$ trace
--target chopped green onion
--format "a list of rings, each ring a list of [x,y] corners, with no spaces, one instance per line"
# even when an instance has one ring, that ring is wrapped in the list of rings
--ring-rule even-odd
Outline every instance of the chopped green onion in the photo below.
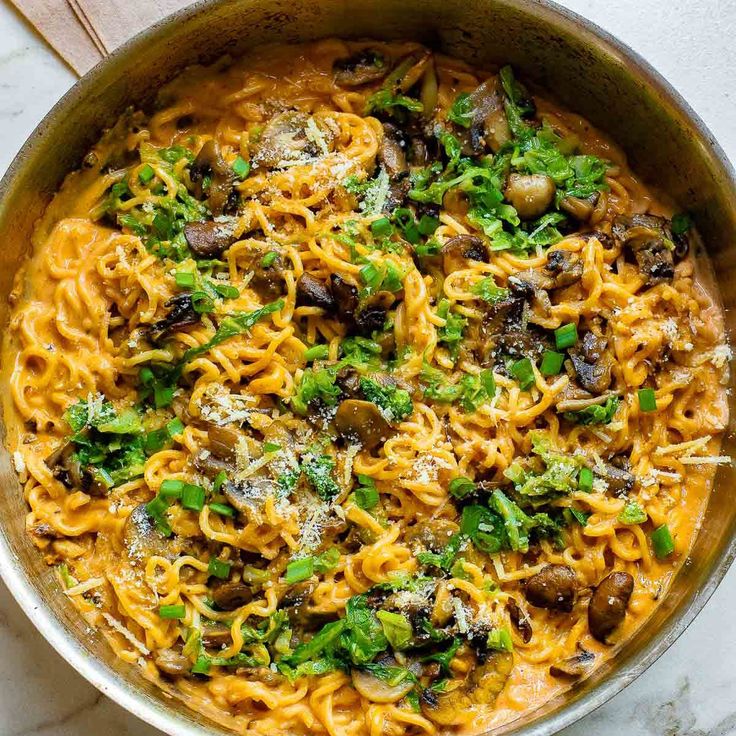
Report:
[[[208,505],[212,511],[222,516],[233,517],[235,516],[236,512],[234,508],[226,504],[218,503],[212,503]]]
[[[204,508],[205,494],[205,489],[199,486],[191,484],[185,484],[181,496],[181,503],[183,508],[194,511],[200,511]]]
[[[245,161],[240,155],[234,161],[232,165],[232,169],[238,178],[242,180],[246,178],[250,172],[251,167],[249,162]]]
[[[178,287],[183,288],[190,288],[194,287],[196,283],[196,279],[194,273],[190,272],[182,271],[184,272],[175,272],[175,282]]]
[[[315,345],[305,351],[303,356],[305,361],[323,360],[327,359],[329,352],[329,346],[325,344]]]
[[[547,377],[556,375],[560,373],[564,360],[564,354],[552,351],[545,351],[540,365],[540,372]]]
[[[198,291],[191,294],[191,303],[194,311],[200,314],[205,314],[214,311],[214,303],[211,297],[203,291]]]
[[[139,379],[142,385],[146,386],[153,382],[155,379],[153,372],[149,367],[145,366],[139,370]]]
[[[174,387],[166,386],[162,386],[157,383],[154,387],[154,404],[157,409],[164,408],[170,405],[173,400],[174,392]]]
[[[215,477],[213,484],[213,488],[215,492],[219,491],[222,486],[227,480],[227,475],[225,471],[221,469]]]
[[[176,437],[181,435],[184,431],[185,427],[182,421],[178,417],[169,421],[166,425],[166,429],[168,436],[172,439]]]
[[[208,570],[209,575],[222,579],[226,579],[229,577],[232,564],[226,561],[221,560],[215,557],[209,559]]]
[[[513,651],[513,642],[510,633],[506,628],[492,629],[488,636],[488,648],[503,651]]]
[[[559,350],[565,349],[573,346],[577,343],[578,337],[577,326],[573,323],[568,323],[558,328],[554,331],[556,347]]]
[[[638,502],[630,501],[624,508],[618,516],[618,521],[624,524],[631,525],[644,523],[647,520],[648,516],[646,512]]]
[[[578,477],[578,490],[587,493],[593,492],[593,481],[594,477],[593,472],[589,467],[584,467],[580,469]]]
[[[655,555],[660,559],[669,556],[674,550],[674,542],[671,533],[667,524],[663,524],[650,534]]]
[[[439,226],[440,223],[439,218],[426,214],[419,219],[418,228],[420,233],[425,236],[429,236],[433,234]]]
[[[638,390],[638,397],[639,407],[642,412],[652,412],[657,410],[656,396],[653,388],[643,388]]]
[[[389,219],[385,217],[382,217],[371,223],[370,228],[374,237],[387,237],[391,235],[393,231],[393,227]]]
[[[522,390],[526,390],[534,385],[535,379],[532,364],[529,358],[522,358],[514,363],[511,367],[510,372],[517,380]]]
[[[586,526],[589,514],[573,507],[569,507],[567,510],[577,523],[581,526]]]
[[[475,483],[468,478],[463,476],[459,476],[451,480],[448,487],[449,493],[456,498],[462,499],[475,491],[476,487]]]
[[[275,262],[278,257],[278,253],[275,251],[270,251],[264,255],[261,260],[261,267],[266,268],[270,267]]]
[[[185,485],[184,481],[176,479],[165,479],[161,484],[159,490],[160,495],[166,498],[181,498]]]
[[[314,558],[314,570],[319,573],[324,573],[329,572],[337,566],[340,558],[340,553],[338,549],[334,547],[332,547]]]
[[[269,442],[265,442],[262,447],[264,453],[267,454],[276,452],[281,449],[281,445],[277,443]]]
[[[354,496],[355,502],[358,507],[364,510],[369,510],[375,507],[379,501],[379,494],[375,486],[360,486],[355,489]]]
[[[149,164],[145,164],[139,171],[138,177],[140,182],[145,185],[149,183],[153,179],[155,175],[155,171]]]
[[[234,299],[238,297],[240,293],[238,289],[233,285],[216,281],[212,281],[211,284],[220,297],[227,299]]]
[[[161,619],[184,619],[186,612],[185,606],[181,603],[176,605],[166,605],[160,606],[158,612]]]
[[[211,664],[209,658],[205,656],[199,656],[196,661],[191,670],[192,674],[201,674],[205,675],[209,672]]]
[[[286,583],[290,585],[306,580],[312,576],[314,572],[314,557],[305,557],[293,561],[287,564],[286,572],[284,578]]]

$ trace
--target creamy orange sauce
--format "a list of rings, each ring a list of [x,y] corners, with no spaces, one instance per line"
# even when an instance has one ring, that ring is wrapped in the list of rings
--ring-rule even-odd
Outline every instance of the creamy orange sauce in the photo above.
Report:
[[[154,551],[131,544],[129,514],[154,498],[167,478],[198,485],[219,499],[198,458],[213,451],[212,422],[241,433],[236,472],[244,473],[267,454],[268,441],[304,460],[304,448],[324,434],[288,404],[303,381],[306,348],[323,343],[325,366],[337,362],[347,327],[318,306],[297,302],[297,281],[304,272],[326,282],[333,273],[360,287],[362,266],[351,247],[370,260],[377,251],[371,223],[381,216],[362,212],[344,180],[374,176],[385,131],[365,105],[382,80],[351,88],[339,85],[333,63],[368,45],[331,40],[308,46],[265,48],[238,62],[188,71],[166,88],[155,114],[129,116],[94,149],[87,168],[70,175],[36,230],[33,253],[18,275],[2,357],[7,438],[29,505],[27,528],[49,564],[63,565],[65,591],[120,656],[170,693],[238,733],[347,735],[479,733],[531,711],[570,687],[573,680],[550,674],[550,667],[583,649],[595,655],[593,668],[614,655],[654,610],[692,545],[705,509],[726,421],[724,336],[720,306],[699,281],[691,248],[668,281],[650,286],[620,242],[607,241],[615,217],[640,213],[673,215],[629,170],[620,150],[585,121],[539,98],[536,113],[564,137],[577,136],[580,151],[611,162],[592,221],[573,228],[552,246],[523,255],[502,249],[449,274],[412,258],[410,246],[379,252],[378,264],[392,263],[401,275],[400,298],[390,307],[392,344],[401,355],[389,372],[410,390],[413,405],[378,448],[340,442],[326,429],[337,495],[317,543],[306,549],[310,509],[320,505],[314,494],[282,500],[270,495],[232,517],[171,505],[166,513],[173,533]],[[551,502],[551,510],[573,507],[589,516],[586,523],[565,525],[561,545],[543,537],[527,551],[483,552],[468,544],[441,584],[460,632],[462,616],[510,634],[514,650],[491,653],[491,662],[514,662],[496,699],[471,694],[451,723],[404,698],[389,703],[372,700],[352,686],[351,674],[339,669],[290,681],[273,666],[211,666],[208,675],[163,673],[157,655],[172,651],[192,665],[198,654],[182,648],[208,619],[231,630],[219,657],[264,655],[240,630],[273,616],[292,587],[284,581],[289,561],[333,547],[340,551],[337,564],[313,577],[299,615],[343,618],[346,601],[382,583],[423,571],[410,532],[418,522],[460,520],[448,486],[458,476],[509,484],[503,472],[517,460],[530,458],[532,431],[543,430],[555,449],[592,467],[625,454],[636,482],[624,497],[598,482],[591,493],[575,488]],[[482,324],[488,309],[473,288],[490,275],[501,288],[530,269],[542,273],[550,249],[565,250],[582,264],[581,277],[545,304],[532,303],[526,318],[550,334],[562,325],[601,329],[613,361],[611,386],[621,401],[608,425],[571,424],[554,407],[575,377],[570,367],[548,377],[535,370],[532,389],[522,391],[512,374],[495,369],[496,394],[471,411],[432,401],[422,392],[425,361],[456,381],[458,369],[475,376],[483,367],[468,349],[455,365],[437,336],[444,323],[436,308],[443,297],[471,324]],[[130,192],[117,214],[149,209],[195,187],[186,157],[166,165],[156,152],[181,145],[194,154],[213,139],[228,165],[250,161],[252,171],[235,184],[239,205],[220,220],[233,241],[222,255],[222,281],[238,290],[195,323],[156,342],[149,328],[168,313],[167,301],[178,293],[177,264],[145,248],[142,235],[106,214],[112,186],[126,180]],[[141,401],[140,368],[172,362],[209,341],[228,314],[252,312],[269,302],[252,275],[266,252],[276,252],[284,268],[280,309],[185,363],[173,405],[145,413],[146,431],[159,429],[178,415],[184,431],[145,459],[142,472],[99,495],[60,477],[48,459],[71,435],[64,413],[79,400],[110,401],[119,412]],[[286,109],[308,113],[313,154],[271,168],[258,165],[259,138],[271,120]],[[588,604],[592,590],[612,571],[628,572],[635,583],[623,621],[603,644],[589,633]],[[574,570],[578,595],[570,613],[533,606],[525,599],[523,583],[550,563]],[[492,74],[436,54],[427,65],[437,72],[436,120],[443,124],[458,94],[472,91]],[[266,572],[250,598],[234,610],[213,609],[210,559],[231,563],[233,580],[245,580],[248,565]],[[453,190],[444,199],[434,237],[441,245],[461,234],[475,233],[463,195]],[[467,687],[468,673],[480,666],[464,642],[453,659],[448,688]],[[361,509],[354,497],[358,474],[373,479],[381,512]],[[391,64],[419,48],[414,43],[370,44]],[[674,541],[673,553],[657,558],[650,533],[666,523]],[[509,600],[520,606],[534,633],[528,641],[509,619]],[[641,412],[636,392],[643,386],[656,388],[656,411]],[[245,415],[222,417],[223,395],[237,394]],[[633,502],[646,513],[645,522],[623,523],[619,515]],[[181,618],[161,618],[160,606],[183,606]]]

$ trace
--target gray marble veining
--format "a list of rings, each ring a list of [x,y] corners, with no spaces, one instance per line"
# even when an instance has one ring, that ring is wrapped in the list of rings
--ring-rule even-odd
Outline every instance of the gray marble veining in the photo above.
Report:
[[[736,603],[736,571],[734,567],[689,630],[650,670],[609,703],[563,732],[565,736],[736,736],[736,630],[734,626]],[[632,46],[655,65],[681,92],[706,122],[730,156],[736,161],[736,118],[734,70],[736,66],[736,1],[730,0],[565,0],[561,3],[591,18]],[[0,736],[159,736],[157,732],[101,695],[58,656],[29,623],[2,583],[0,587]],[[4,0],[0,0],[0,172],[4,171],[27,135],[61,94],[75,81],[71,72],[16,15]]]

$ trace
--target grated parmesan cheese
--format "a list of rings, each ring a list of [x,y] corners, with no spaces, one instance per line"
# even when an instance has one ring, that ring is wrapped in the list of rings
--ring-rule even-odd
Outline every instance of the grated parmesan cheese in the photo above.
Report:
[[[88,580],[80,583],[64,591],[65,594],[70,597],[82,594],[90,590],[101,586],[105,582],[104,578],[91,578]]]
[[[140,652],[145,656],[149,655],[152,652],[124,626],[116,619],[108,613],[102,613],[103,617],[110,627],[120,634],[136,648]]]
[[[26,465],[24,459],[22,455],[18,450],[13,453],[13,463],[16,471],[18,475],[23,475],[26,471]]]

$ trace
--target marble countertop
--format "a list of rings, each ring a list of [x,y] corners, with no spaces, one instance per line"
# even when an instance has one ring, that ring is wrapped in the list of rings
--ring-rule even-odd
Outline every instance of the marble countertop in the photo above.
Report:
[[[628,736],[736,736],[736,635],[733,624],[722,630],[724,622],[733,622],[736,603],[736,570],[734,566],[696,621],[672,648],[637,681],[603,707],[563,732],[564,736],[618,736],[624,727]],[[736,84],[732,73],[736,66],[736,2],[729,0],[559,0],[564,5],[594,20],[642,54],[680,91],[709,126],[732,160],[736,162]],[[0,736],[80,736],[84,734],[127,736],[160,736],[158,732],[105,698],[65,663],[39,635],[0,581]],[[24,23],[5,0],[0,0],[0,173],[4,171],[31,130],[76,78]]]

